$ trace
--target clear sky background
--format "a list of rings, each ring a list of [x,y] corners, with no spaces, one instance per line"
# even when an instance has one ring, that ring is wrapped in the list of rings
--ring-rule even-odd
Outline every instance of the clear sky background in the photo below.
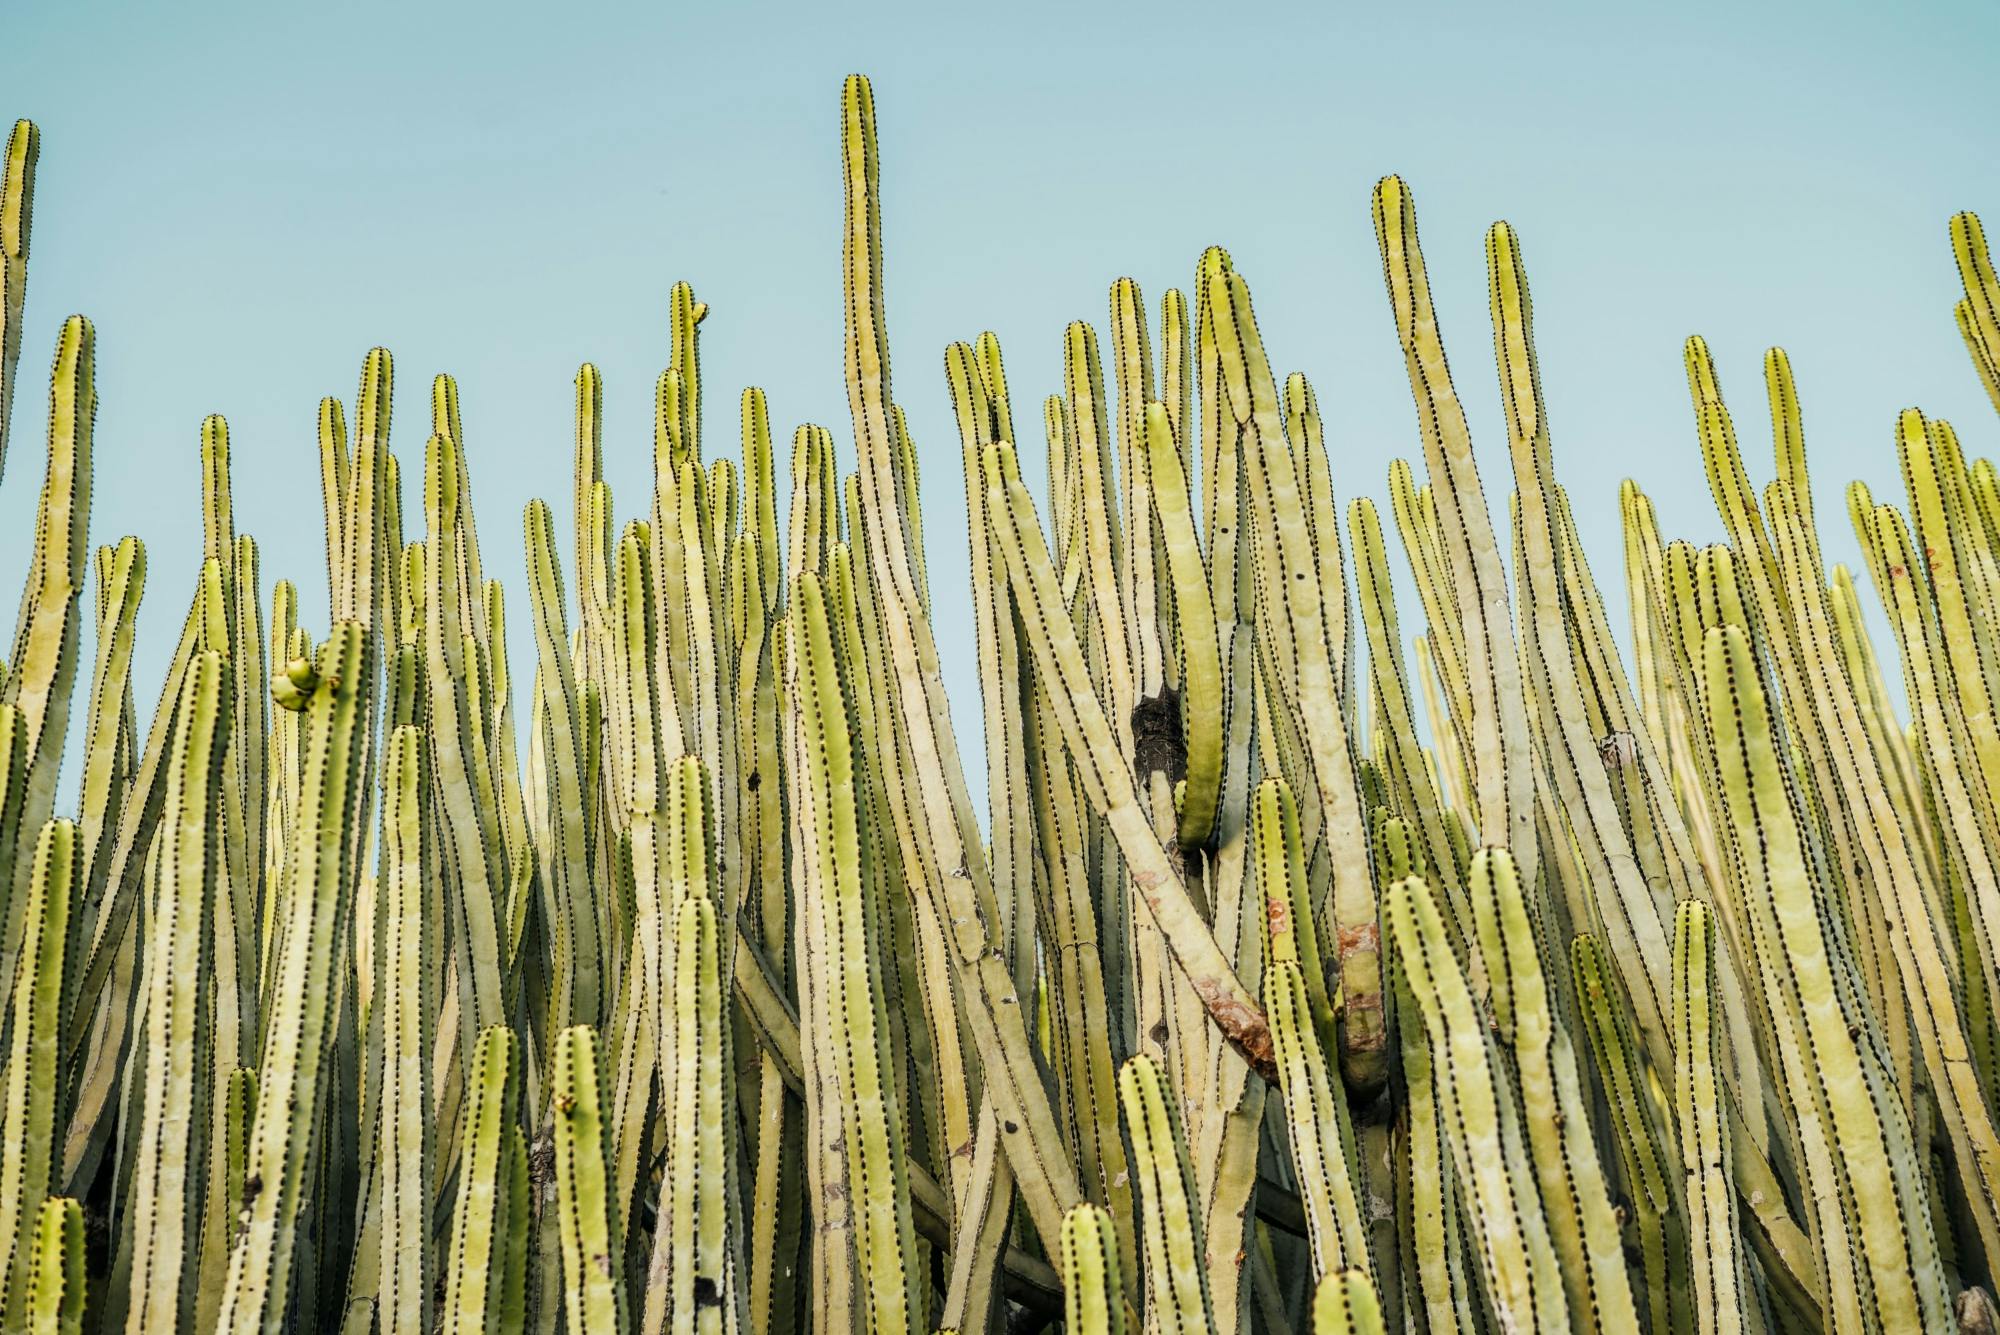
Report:
[[[781,444],[801,420],[832,425],[853,465],[841,361],[839,87],[849,70],[872,75],[880,120],[888,313],[898,392],[923,451],[923,495],[938,634],[974,790],[981,787],[959,459],[941,369],[944,344],[992,328],[1003,340],[1029,469],[1040,470],[1039,400],[1059,385],[1061,329],[1075,317],[1104,325],[1109,283],[1130,274],[1154,304],[1218,241],[1249,280],[1275,369],[1306,371],[1320,394],[1338,499],[1384,494],[1388,460],[1421,452],[1371,233],[1369,189],[1399,171],[1416,191],[1436,301],[1492,497],[1504,503],[1507,462],[1486,311],[1482,230],[1504,216],[1522,233],[1556,456],[1601,583],[1623,616],[1617,484],[1631,475],[1653,494],[1669,536],[1720,537],[1700,466],[1679,351],[1686,334],[1705,333],[1716,353],[1754,478],[1771,475],[1759,356],[1772,343],[1789,348],[1798,380],[1829,560],[1856,561],[1840,489],[1856,475],[1901,501],[1891,430],[1906,404],[1953,419],[1970,454],[1993,453],[1995,420],[1957,335],[1947,217],[1969,207],[2000,221],[1999,8],[1989,3],[1608,6],[1599,4],[826,6],[416,4],[150,6],[15,1],[0,11],[0,118],[33,117],[44,130],[21,379],[0,506],[0,571],[9,590],[27,567],[44,429],[45,371],[62,317],[85,311],[99,334],[94,539],[137,533],[149,547],[137,690],[148,711],[194,584],[199,550],[198,423],[221,411],[233,427],[237,526],[262,542],[266,580],[292,577],[316,635],[327,614],[314,424],[321,395],[352,397],[362,354],[377,343],[395,353],[407,524],[415,535],[431,374],[457,375],[486,567],[508,581],[517,664],[530,662],[519,515],[531,496],[550,498],[568,547],[573,374],[590,359],[606,377],[606,470],[623,520],[649,504],[651,385],[668,357],[666,290],[685,277],[712,309],[702,330],[709,455],[734,451],[737,391],[763,385]],[[1405,632],[1421,622],[1405,578]]]

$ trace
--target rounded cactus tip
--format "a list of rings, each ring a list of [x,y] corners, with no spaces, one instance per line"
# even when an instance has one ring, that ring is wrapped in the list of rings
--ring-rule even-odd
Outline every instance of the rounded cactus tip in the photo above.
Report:
[[[271,688],[274,701],[281,708],[295,712],[302,711],[319,683],[319,676],[312,662],[303,657],[293,659],[273,678]]]

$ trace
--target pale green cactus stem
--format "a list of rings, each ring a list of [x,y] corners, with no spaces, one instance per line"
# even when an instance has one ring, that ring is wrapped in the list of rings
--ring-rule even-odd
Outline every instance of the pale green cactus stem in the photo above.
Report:
[[[343,837],[363,800],[360,779],[366,743],[361,695],[373,678],[367,634],[359,623],[337,620],[319,655],[317,682],[306,711],[304,773],[297,830],[287,866],[288,916],[278,941],[282,962],[275,976],[259,1069],[260,1083],[246,1179],[257,1184],[231,1259],[227,1291],[216,1328],[239,1335],[283,1329],[310,1145],[328,1077],[327,1046],[336,1018],[332,1008],[334,945],[345,932],[359,875],[352,843]]]
[[[108,888],[104,882],[112,857],[121,813],[132,788],[131,735],[134,730],[131,673],[136,615],[145,584],[147,566],[144,546],[137,538],[127,537],[111,549],[99,548],[97,649],[85,733],[84,770],[79,792],[79,831],[87,875],[74,925],[79,941],[89,943]],[[80,971],[72,968],[69,986],[74,994]]]
[[[1856,697],[1875,688],[1870,677],[1841,669],[1845,654],[1823,580],[1809,510],[1782,480],[1767,491],[1776,552],[1809,657],[1807,694],[1831,738],[1832,784],[1821,789],[1852,811],[1855,848],[1873,885],[1854,926],[1856,937],[1871,945],[1880,985],[1895,1006],[1882,1011],[1900,1073],[1920,1065],[1958,1162],[1968,1220],[1986,1251],[2000,1245],[1994,1231],[2000,1226],[2000,1141],[1978,1073],[1963,1058],[1969,1040],[1977,1063],[1992,1071],[1991,1022],[1978,1016],[1997,987],[1995,929],[2000,926],[2000,903],[1991,884],[1993,865],[1976,804],[1985,801],[1976,757],[1967,753],[1965,723],[1977,691],[1940,689],[1977,656],[1962,599],[1957,612],[1932,620],[1919,609],[1919,575],[1890,580],[1883,599],[1903,645],[1908,696],[1917,734],[1932,750],[1932,780],[1944,837],[1933,845],[1915,845],[1895,801],[1894,760],[1879,722],[1871,735]],[[1900,424],[1908,467],[1932,459],[1921,415],[1906,412]],[[1914,557],[1899,523],[1877,529],[1885,556],[1909,570]],[[1932,849],[1942,849],[1953,868],[1957,890],[1942,883]],[[1931,569],[1942,573],[1952,556],[1932,549]],[[1963,913],[1945,906],[1952,894],[1962,895]],[[1953,539],[1932,529],[1936,543],[1948,546]]]
[[[221,851],[215,844],[229,718],[227,668],[223,655],[210,649],[195,657],[180,701],[176,757],[167,775],[167,794],[157,858],[157,884],[146,943],[146,992],[141,1003],[145,1061],[129,1107],[138,1129],[129,1216],[134,1222],[119,1269],[129,1277],[127,1329],[137,1332],[177,1330],[194,1298],[200,1199],[210,1092],[196,1060],[203,1044],[202,1001],[212,979],[214,908]]]
[[[379,985],[376,1004],[382,1008],[383,1051],[379,1082],[376,1169],[381,1181],[378,1329],[398,1335],[426,1335],[434,1272],[430,1196],[433,1173],[433,1074],[430,1063],[435,1036],[438,957],[430,899],[433,886],[423,732],[414,726],[401,726],[390,737],[384,772],[383,874],[376,923]]]
[[[1966,296],[1955,306],[1955,315],[1965,343],[1996,410],[2000,410],[2000,277],[1996,277],[1979,216],[1965,211],[1951,218],[1949,232]]]
[[[730,1236],[732,1179],[725,1159],[730,1146],[725,1124],[735,1117],[725,1101],[734,1089],[726,1083],[727,1055],[715,912],[709,895],[698,890],[684,895],[675,911],[675,1032],[671,1127],[662,1212],[673,1224],[655,1244],[656,1269],[664,1251],[670,1254],[671,1289],[666,1307],[668,1329],[710,1335],[736,1326],[735,1264]]]
[[[849,708],[834,655],[825,594],[818,576],[802,571],[793,590],[800,634],[793,706],[798,712],[803,769],[794,782],[804,837],[800,855],[813,859],[824,917],[814,939],[824,944],[831,1065],[841,1097],[839,1113],[846,1150],[847,1180],[853,1195],[855,1253],[860,1302],[868,1330],[883,1335],[910,1329],[917,1306],[913,1261],[915,1250],[896,1087],[887,1066],[886,1018],[879,942],[872,940],[866,921],[854,765],[847,722]]]
[[[1308,1017],[1324,1052],[1330,1053],[1336,1037],[1333,1001],[1328,991],[1309,886],[1298,809],[1289,785],[1282,776],[1262,779],[1251,795],[1248,832],[1250,853],[1263,910],[1269,961],[1274,965],[1289,963],[1297,966],[1308,1001]]]
[[[41,829],[34,852],[18,977],[14,980],[9,1017],[9,1050],[4,1072],[4,1105],[0,1105],[0,1259],[0,1328],[19,1329],[27,1311],[33,1275],[36,1220],[50,1187],[54,1168],[65,975],[71,905],[82,880],[78,829],[68,820],[53,820]]]
[[[1580,934],[1572,941],[1571,960],[1576,1000],[1600,1088],[1609,1107],[1632,1233],[1637,1237],[1642,1284],[1635,1295],[1647,1308],[1647,1329],[1664,1333],[1675,1330],[1674,1313],[1689,1310],[1688,1247],[1681,1175],[1675,1171],[1678,1139],[1669,1131],[1630,1027],[1613,974],[1594,937]]]
[[[1374,187],[1373,214],[1387,292],[1413,395],[1450,586],[1465,641],[1457,658],[1464,666],[1471,709],[1453,713],[1468,736],[1468,755],[1476,796],[1475,824],[1484,840],[1514,849],[1524,880],[1535,883],[1535,773],[1525,689],[1513,644],[1506,567],[1474,461],[1469,426],[1450,377],[1420,246],[1413,194],[1400,177],[1388,176]]]
[[[429,775],[439,812],[436,840],[446,883],[459,988],[459,1051],[464,1059],[482,1029],[503,1019],[498,910],[510,878],[490,782],[485,730],[488,723],[479,694],[477,657],[466,652],[473,630],[462,618],[463,572],[456,554],[464,540],[459,447],[450,436],[432,435],[426,450],[425,498],[428,589],[424,598],[424,681],[428,689]]]
[[[1395,804],[1423,839],[1425,863],[1453,910],[1452,918],[1461,922],[1468,916],[1461,881],[1461,868],[1431,772],[1419,744],[1403,668],[1402,643],[1379,520],[1373,503],[1362,497],[1350,505],[1349,530],[1354,545],[1359,608],[1367,639],[1371,705],[1388,737],[1386,774],[1397,796]]]
[[[1389,949],[1386,976],[1396,1009],[1402,1075],[1406,1100],[1391,1152],[1400,1160],[1392,1166],[1395,1207],[1395,1264],[1404,1288],[1404,1309],[1409,1318],[1440,1332],[1468,1335],[1477,1328],[1479,1297],[1466,1273],[1467,1256],[1451,1154],[1433,1072],[1428,1035],[1396,949]],[[1375,1257],[1378,1275],[1389,1274],[1389,1250],[1378,1245]],[[1379,1171],[1371,1159],[1365,1163],[1373,1177]],[[1389,882],[1422,879],[1405,874]],[[1382,858],[1385,875],[1394,865]],[[1401,823],[1385,820],[1384,827]]]
[[[141,884],[166,792],[166,780],[185,679],[195,652],[203,604],[198,594],[184,622],[181,636],[167,671],[132,782],[133,797],[119,814],[116,839],[102,877],[105,890],[71,1006],[67,1061],[73,1070],[76,1091],[64,1153],[63,1179],[73,1181],[94,1167],[118,1119],[104,1114],[120,1090],[127,1031],[136,1023],[132,1008],[125,1004],[138,962],[137,933],[129,931],[143,894]],[[11,775],[23,772],[17,715],[0,709],[0,755],[11,763]],[[0,786],[8,801],[19,801],[18,786]],[[17,827],[11,822],[0,822],[0,843]],[[107,990],[120,1004],[104,1006]]]
[[[573,519],[575,544],[574,563],[579,623],[584,629],[584,672],[595,668],[595,653],[608,631],[603,621],[611,591],[597,587],[595,580],[607,568],[608,554],[604,548],[610,518],[597,503],[596,488],[603,483],[602,425],[603,385],[596,366],[584,362],[575,376],[575,430]]]
[[[1224,697],[1219,631],[1204,556],[1195,531],[1188,477],[1183,460],[1185,450],[1166,405],[1155,403],[1146,406],[1146,444],[1152,480],[1152,499],[1164,546],[1178,660],[1177,667],[1185,759],[1185,786],[1180,800],[1178,838],[1183,847],[1202,847],[1213,837],[1223,778],[1223,710],[1211,705]]]
[[[1759,836],[1736,841],[1737,895],[1748,910],[1754,972],[1768,1012],[1794,1039],[1771,1042],[1788,1110],[1793,1162],[1809,1189],[1806,1198],[1830,1329],[1934,1329],[1945,1319],[1947,1295],[1904,1105],[1887,1088],[1878,1053],[1857,1038],[1866,1031],[1847,1016],[1856,1002],[1837,972],[1846,965],[1826,945],[1795,811],[1779,768],[1770,718],[1747,635],[1738,625],[1719,625],[1705,636],[1706,706],[1731,825]]]
[[[1564,619],[1560,572],[1561,555],[1560,500],[1554,485],[1550,440],[1533,340],[1532,307],[1516,234],[1504,221],[1490,228],[1486,237],[1491,317],[1516,485],[1517,553],[1525,574],[1521,645],[1553,790],[1567,816],[1583,872],[1592,888],[1608,947],[1620,965],[1637,1024],[1657,1062],[1664,1064],[1665,973],[1669,934],[1662,907],[1643,878],[1611,790],[1609,775],[1586,717],[1577,661]]]
[[[1408,878],[1393,885],[1383,896],[1383,917],[1393,936],[1399,967],[1430,1045],[1430,1068],[1451,1163],[1462,1197],[1465,1222],[1476,1243],[1487,1301],[1502,1328],[1555,1333],[1572,1328],[1557,1251],[1551,1240],[1515,1092],[1506,1078],[1499,1049],[1451,951],[1433,890],[1419,878]]]
[[[1353,1165],[1344,1093],[1334,1087],[1312,1016],[1302,968],[1295,960],[1276,961],[1266,978],[1266,994],[1285,1104],[1293,1167],[1305,1208],[1315,1275],[1327,1275],[1352,1267],[1368,1268],[1368,1245],[1361,1213],[1361,1190]]]
[[[40,147],[40,131],[33,122],[23,119],[13,125],[0,164],[0,469],[4,468],[6,443],[13,399],[14,379],[21,348],[27,269],[31,236],[35,177]]]
[[[1074,1172],[1064,1153],[1009,967],[990,934],[999,916],[945,701],[934,688],[939,679],[936,647],[913,573],[888,377],[888,348],[883,325],[879,187],[872,93],[865,78],[851,75],[843,89],[843,157],[848,223],[845,240],[847,384],[859,455],[866,566],[882,626],[904,769],[936,780],[899,789],[897,827],[909,882],[923,886],[939,924],[950,924],[947,938],[963,985],[964,1019],[980,1051],[987,1086],[1003,1124],[1009,1160],[1041,1236],[1057,1236],[1062,1213],[1081,1198]]]
[[[1342,668],[1334,642],[1346,635],[1344,590],[1329,596],[1312,543],[1312,489],[1286,436],[1277,392],[1255,322],[1247,283],[1217,251],[1203,292],[1222,365],[1220,388],[1244,440],[1242,455],[1259,571],[1257,622],[1260,664],[1275,689],[1274,700],[1296,724],[1305,762],[1292,772],[1311,775],[1311,800],[1330,858],[1329,909],[1341,982],[1339,1056],[1346,1079],[1363,1091],[1378,1089],[1388,1071],[1387,1033],[1381,993],[1379,932],[1363,822],[1339,684]],[[1339,604],[1341,626],[1328,625],[1329,597]]]
[[[1745,1303],[1752,1301],[1729,1175],[1729,1121],[1721,1115],[1720,1069],[1722,1028],[1714,1022],[1715,927],[1712,911],[1698,900],[1688,900],[1677,906],[1673,962],[1675,1065],[1671,1095],[1685,1189],[1689,1265],[1689,1308],[1697,1335],[1737,1335],[1748,1328]]]
[[[1165,1073],[1152,1058],[1142,1053],[1127,1060],[1119,1075],[1120,1103],[1132,1149],[1145,1275],[1148,1328],[1177,1332],[1205,1332],[1212,1329],[1200,1213],[1195,1199],[1186,1148]]]
[[[621,1335],[626,1326],[621,1240],[609,1208],[610,1180],[601,1094],[602,1075],[595,1033],[586,1025],[564,1029],[555,1039],[552,1088],[557,1206],[560,1215],[563,1295],[568,1329],[582,1335]]]
[[[253,1069],[239,1068],[228,1073],[220,1092],[220,1106],[210,1123],[219,1130],[209,1148],[210,1171],[206,1188],[195,1308],[195,1329],[212,1329],[221,1306],[235,1233],[244,1207],[250,1133],[254,1119],[258,1076]]]
[[[457,1191],[447,1247],[438,1266],[445,1285],[440,1321],[441,1335],[463,1335],[510,1328],[519,1330],[529,1227],[525,1143],[516,1118],[521,1101],[521,1043],[507,1026],[494,1026],[482,1032],[471,1054],[467,1119]],[[520,1182],[514,1180],[514,1160],[519,1157]]]
[[[1274,1076],[1267,1023],[1223,956],[1135,797],[1130,766],[1116,750],[1113,731],[1085,675],[1083,655],[1072,620],[1060,605],[1055,576],[1030,499],[1013,468],[1011,448],[1002,445],[989,449],[985,464],[991,511],[1001,526],[1011,583],[1036,656],[1037,669],[1052,682],[1050,695],[1065,743],[1092,803],[1116,834],[1132,876],[1176,960],[1224,1036],[1236,1045],[1259,1073]]]
[[[1383,1314],[1374,1286],[1365,1270],[1351,1269],[1327,1274],[1317,1282],[1312,1309],[1312,1335],[1387,1335]]]
[[[1614,1331],[1636,1329],[1637,1321],[1617,1225],[1593,1136],[1574,1049],[1541,963],[1538,941],[1541,933],[1508,850],[1487,847],[1474,856],[1466,886],[1491,987],[1487,1003],[1518,1088],[1521,1130],[1532,1162],[1552,1245],[1560,1262],[1576,1327]]]
[[[86,1307],[86,1266],[83,1210],[77,1201],[66,1197],[50,1197],[39,1208],[34,1225],[24,1328],[28,1335],[81,1335]]]
[[[1120,1243],[1112,1216],[1101,1207],[1087,1202],[1075,1206],[1066,1215],[1058,1243],[1064,1289],[1064,1326],[1069,1335],[1124,1335],[1126,1324],[1124,1289],[1120,1279]]]
[[[596,909],[590,872],[590,804],[585,801],[586,706],[574,670],[563,610],[562,576],[555,553],[552,519],[543,501],[529,504],[524,519],[537,644],[541,662],[538,675],[544,733],[541,742],[550,781],[544,817],[554,838],[541,849],[544,894],[554,906],[556,996],[551,1023],[566,1029],[570,1021],[596,1016],[602,1004]]]
[[[1034,931],[1033,854],[1025,801],[1028,781],[1023,753],[1022,658],[1003,564],[988,517],[979,453],[996,439],[996,418],[1003,409],[985,378],[986,363],[969,344],[955,343],[946,349],[946,377],[960,426],[971,550],[972,586],[977,636],[989,795],[988,831],[998,906],[1002,914],[1002,948],[1013,967],[1017,988],[1027,991],[1032,976]]]
[[[16,829],[38,831],[52,815],[66,729],[83,611],[80,597],[89,562],[88,522],[91,490],[93,421],[95,416],[94,331],[86,318],[72,315],[60,329],[50,383],[47,468],[37,510],[34,551],[0,698],[19,711],[28,765]],[[13,978],[33,861],[16,850],[8,876],[10,889],[0,936],[0,978]]]

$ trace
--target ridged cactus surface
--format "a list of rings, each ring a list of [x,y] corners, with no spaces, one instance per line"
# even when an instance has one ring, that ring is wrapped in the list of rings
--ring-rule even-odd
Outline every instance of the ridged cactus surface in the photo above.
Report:
[[[1685,345],[1691,437],[1727,542],[1695,547],[1629,482],[1616,571],[1584,549],[1558,468],[1521,235],[1499,222],[1484,237],[1509,476],[1488,496],[1438,327],[1420,243],[1412,189],[1389,176],[1371,202],[1393,332],[1417,413],[1411,453],[1380,481],[1344,476],[1331,414],[1304,375],[1274,370],[1244,275],[1218,246],[1153,307],[1129,278],[1111,283],[1105,322],[1061,329],[1062,380],[1035,410],[1015,402],[991,332],[943,350],[964,495],[986,804],[966,779],[931,614],[958,536],[925,531],[916,436],[891,383],[875,103],[859,75],[840,95],[845,374],[852,436],[803,423],[782,462],[763,391],[741,393],[739,458],[717,452],[700,362],[707,303],[676,283],[654,403],[652,495],[613,497],[598,369],[577,372],[573,496],[525,509],[526,583],[482,566],[472,496],[480,459],[447,374],[431,382],[428,430],[393,436],[394,361],[368,351],[355,397],[316,409],[330,625],[299,625],[298,571],[270,583],[232,505],[228,424],[209,417],[189,454],[204,550],[169,556],[163,584],[190,597],[163,682],[133,679],[140,600],[164,576],[136,538],[90,546],[95,331],[72,316],[55,346],[35,543],[0,699],[0,1331],[905,1335],[910,1332],[1192,1335],[1993,1331],[2000,1209],[2000,469],[1917,408],[1883,424],[1903,495],[1844,494],[1865,570],[1825,564],[1792,364],[1775,348],[1761,366],[1774,450],[1761,484],[1704,341]],[[0,161],[0,462],[16,384],[39,135],[20,121]],[[2000,408],[2000,288],[1977,217],[1948,224],[1973,370]],[[81,731],[74,813],[56,811],[69,732]],[[509,663],[510,601],[534,652]],[[1396,561],[1413,575],[1417,605],[1395,605]]]

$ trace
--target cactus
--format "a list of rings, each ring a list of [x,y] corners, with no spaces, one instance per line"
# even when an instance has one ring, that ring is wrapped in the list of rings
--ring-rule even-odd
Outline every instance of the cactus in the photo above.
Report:
[[[599,1050],[594,1032],[587,1026],[573,1026],[556,1037],[552,1082],[555,1169],[562,1247],[562,1290],[568,1327],[588,1335],[617,1335],[625,1329],[625,1296],[619,1276],[619,1243],[610,1211]]]
[[[2000,1245],[2000,637],[2000,473],[1947,422],[1910,408],[1892,424],[1903,497],[1846,492],[1866,579],[1825,563],[1791,361],[1765,355],[1772,481],[1758,486],[1705,341],[1684,348],[1694,439],[1727,542],[1697,549],[1635,484],[1620,488],[1628,655],[1558,474],[1518,234],[1496,223],[1484,243],[1513,496],[1494,514],[1447,367],[1408,185],[1385,177],[1372,201],[1385,287],[1416,410],[1419,451],[1391,466],[1382,498],[1350,494],[1307,377],[1275,370],[1234,260],[1213,246],[1152,314],[1131,278],[1110,283],[1107,326],[1063,326],[1060,391],[1046,398],[1047,496],[1029,486],[998,337],[950,344],[943,365],[963,472],[986,805],[971,800],[931,614],[952,583],[926,538],[914,424],[890,382],[874,91],[857,75],[840,93],[851,473],[831,429],[796,428],[783,527],[767,397],[742,393],[739,460],[705,433],[701,302],[684,282],[667,292],[650,495],[625,519],[608,482],[604,378],[578,371],[570,547],[542,500],[524,513],[531,681],[509,668],[505,581],[482,568],[457,384],[433,379],[421,518],[404,534],[389,353],[369,351],[351,410],[327,398],[316,416],[331,625],[316,643],[292,581],[271,586],[231,494],[227,423],[200,425],[201,550],[178,640],[149,645],[137,613],[152,559],[136,539],[90,547],[94,332],[80,315],[58,333],[37,526],[0,718],[0,1328],[645,1332],[1232,1331],[1944,1332],[1987,1328]],[[0,173],[0,432],[18,358],[37,136],[21,121]],[[1977,217],[1949,222],[1973,371],[2000,405],[2000,292]],[[74,821],[55,812],[88,581],[95,634]],[[167,664],[150,717],[133,700],[155,648]],[[1418,599],[1399,610],[1391,520]]]
[[[0,1274],[0,1321],[10,1328],[20,1326],[32,1283],[38,1216],[52,1181],[63,997],[71,901],[78,887],[79,847],[76,826],[67,820],[54,820],[43,828],[36,844],[19,984],[14,988],[10,1018],[11,1045],[5,1070],[4,1108],[0,1108],[0,1250],[4,1250],[8,1268]]]
[[[87,1291],[83,1213],[77,1201],[64,1197],[50,1197],[39,1208],[33,1232],[24,1329],[32,1335],[78,1335],[83,1328]]]
[[[40,131],[33,122],[23,119],[13,125],[6,145],[4,162],[0,162],[0,469],[4,469],[6,437],[12,411],[14,376],[20,354],[29,247],[31,236],[35,176],[40,150]]]

